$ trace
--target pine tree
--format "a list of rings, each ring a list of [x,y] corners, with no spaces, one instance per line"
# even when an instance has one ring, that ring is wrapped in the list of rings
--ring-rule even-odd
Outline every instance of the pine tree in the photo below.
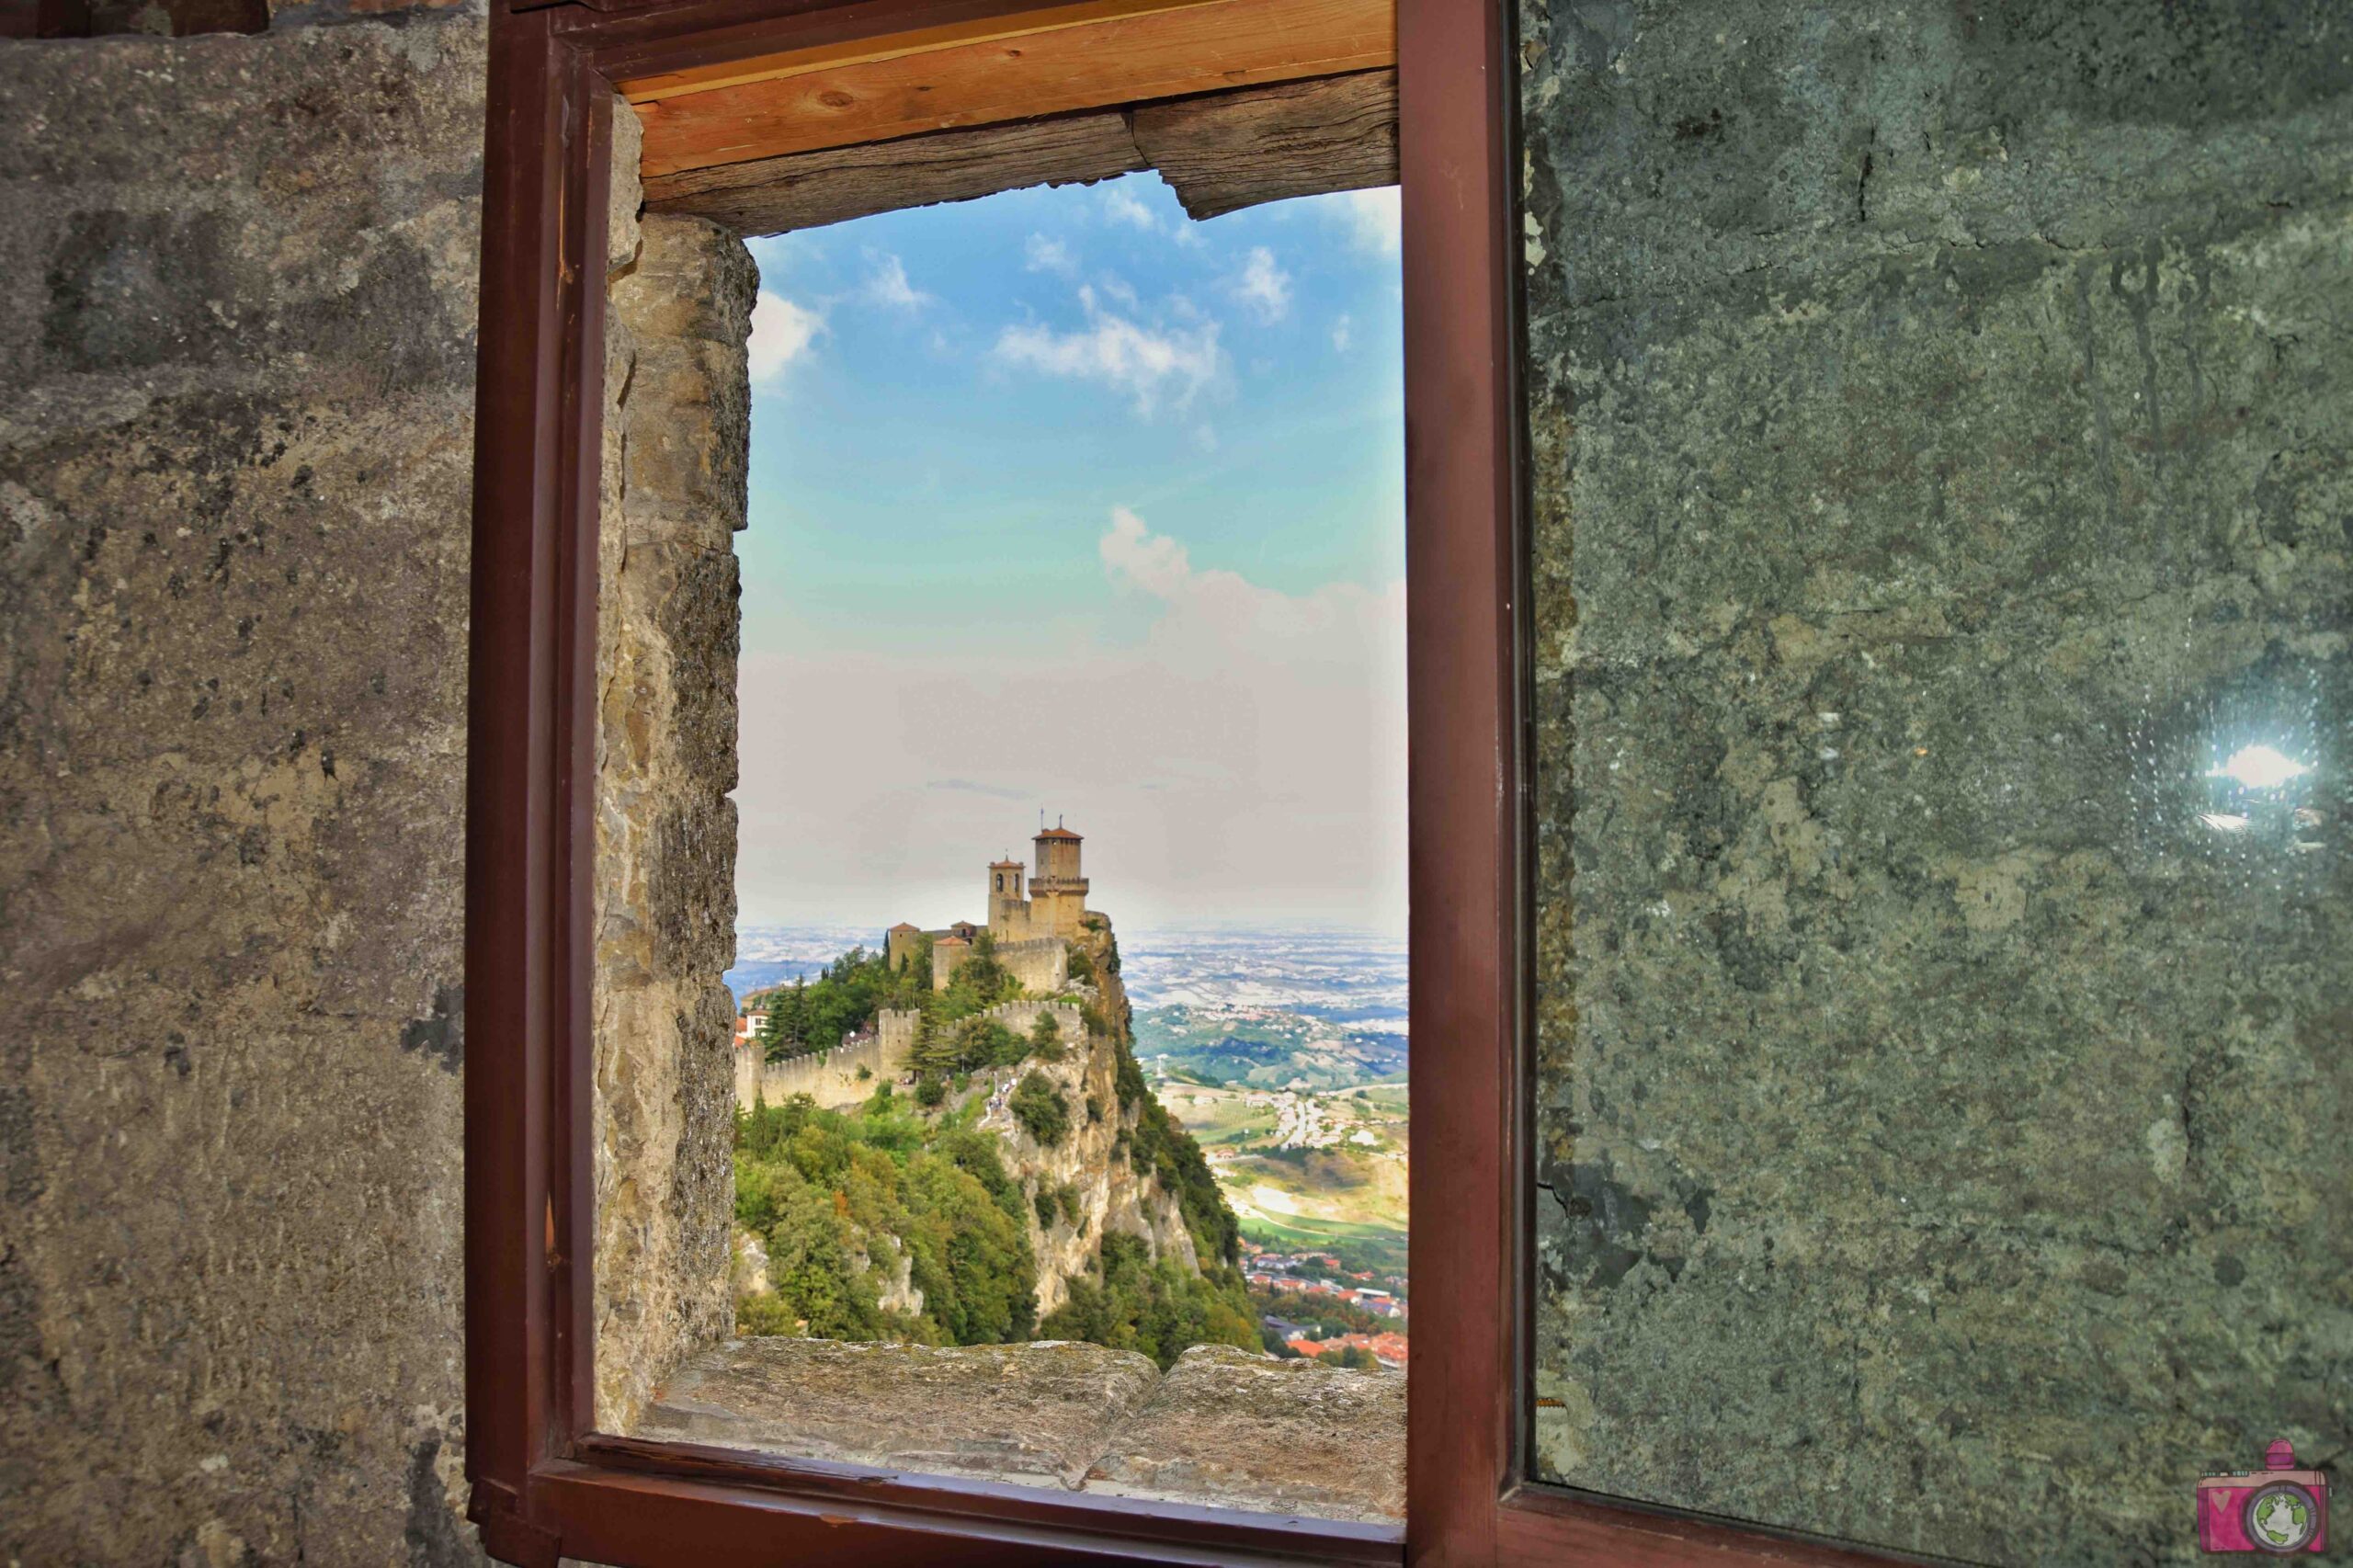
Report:
[[[956,1043],[950,1031],[940,1028],[936,1023],[930,1008],[920,1010],[911,1053],[911,1064],[919,1074],[945,1078],[957,1071],[958,1060]]]

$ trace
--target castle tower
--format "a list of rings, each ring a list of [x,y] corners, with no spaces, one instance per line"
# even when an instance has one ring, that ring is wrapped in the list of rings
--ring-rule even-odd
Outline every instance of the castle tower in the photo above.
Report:
[[[1002,860],[989,865],[988,928],[1001,942],[1025,939],[1029,935],[1030,911],[1025,898],[1026,868],[1017,860]]]
[[[1030,881],[1031,926],[1034,935],[1073,938],[1079,933],[1088,886],[1081,869],[1081,836],[1058,824],[1040,832],[1033,839],[1036,871]]]

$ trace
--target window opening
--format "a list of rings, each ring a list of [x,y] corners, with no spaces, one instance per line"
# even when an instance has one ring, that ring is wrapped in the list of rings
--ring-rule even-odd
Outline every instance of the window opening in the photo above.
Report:
[[[628,1434],[1075,1491],[1356,1520],[1402,1519],[1408,1278],[1401,301],[1393,187],[1271,203],[1200,224],[1148,175],[875,216],[751,242],[749,528],[738,537],[742,642],[731,719],[740,754],[724,1101],[681,1093],[676,1147],[729,1187],[698,1253],[724,1272],[675,1290],[676,1257],[598,1284],[616,1335],[649,1309],[696,1320],[628,1368],[599,1348],[600,1421]],[[712,889],[710,857],[653,835],[655,868],[672,848]],[[666,592],[710,593],[725,571],[701,560]],[[686,1059],[712,1038],[707,1015],[679,1028]],[[680,911],[711,941],[719,912]]]

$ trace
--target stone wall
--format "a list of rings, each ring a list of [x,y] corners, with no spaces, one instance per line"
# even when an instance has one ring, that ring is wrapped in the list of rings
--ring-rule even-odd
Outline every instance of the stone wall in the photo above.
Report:
[[[2338,13],[2325,5],[2029,6],[1562,0],[1522,10],[1540,847],[1538,1471],[1576,1485],[1983,1562],[2188,1562],[2191,1487],[2201,1471],[2253,1468],[2273,1437],[2322,1459],[2353,1444],[2353,1165],[2347,668],[2353,404],[2353,82]],[[2312,770],[2289,786],[2236,792],[2217,771],[2259,744]]]
[[[749,406],[745,349],[757,273],[739,239],[699,219],[636,216],[637,121],[624,110],[614,115],[618,154],[610,237],[599,616],[596,1020],[597,1385],[600,1422],[621,1426],[677,1358],[730,1331],[727,1238],[732,1210],[733,1000],[720,978],[733,958],[736,744],[737,568],[732,535],[745,525]]]
[[[758,1100],[774,1107],[797,1095],[808,1095],[820,1108],[844,1109],[865,1103],[882,1083],[893,1083],[907,1072],[915,1039],[916,1012],[884,1010],[879,1013],[877,1032],[864,1042],[771,1062],[761,1062],[757,1044],[734,1051],[733,1101],[745,1108]],[[732,1204],[732,1171],[726,1179]]]
[[[1069,979],[1067,943],[1059,937],[1042,937],[998,944],[996,958],[1023,989],[1035,993],[1051,994],[1063,990]]]
[[[1026,1040],[1040,1016],[1053,1017],[1061,1043],[1075,1050],[1086,1042],[1086,1030],[1081,1009],[1074,1003],[1041,1001],[1019,1001],[998,1004],[987,1009],[985,1016]]]
[[[479,1560],[461,1514],[460,1127],[464,689],[483,33],[477,20],[419,18],[260,37],[0,43],[0,257],[19,290],[0,335],[0,985],[9,1021],[0,1039],[0,1560],[17,1563],[463,1562]]]

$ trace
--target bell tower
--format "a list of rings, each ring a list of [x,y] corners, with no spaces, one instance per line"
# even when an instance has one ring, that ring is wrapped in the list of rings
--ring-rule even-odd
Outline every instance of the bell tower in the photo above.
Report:
[[[1025,867],[1017,860],[1006,859],[992,863],[988,869],[988,926],[999,940],[1019,940],[1027,937],[1030,912],[1025,898]]]

